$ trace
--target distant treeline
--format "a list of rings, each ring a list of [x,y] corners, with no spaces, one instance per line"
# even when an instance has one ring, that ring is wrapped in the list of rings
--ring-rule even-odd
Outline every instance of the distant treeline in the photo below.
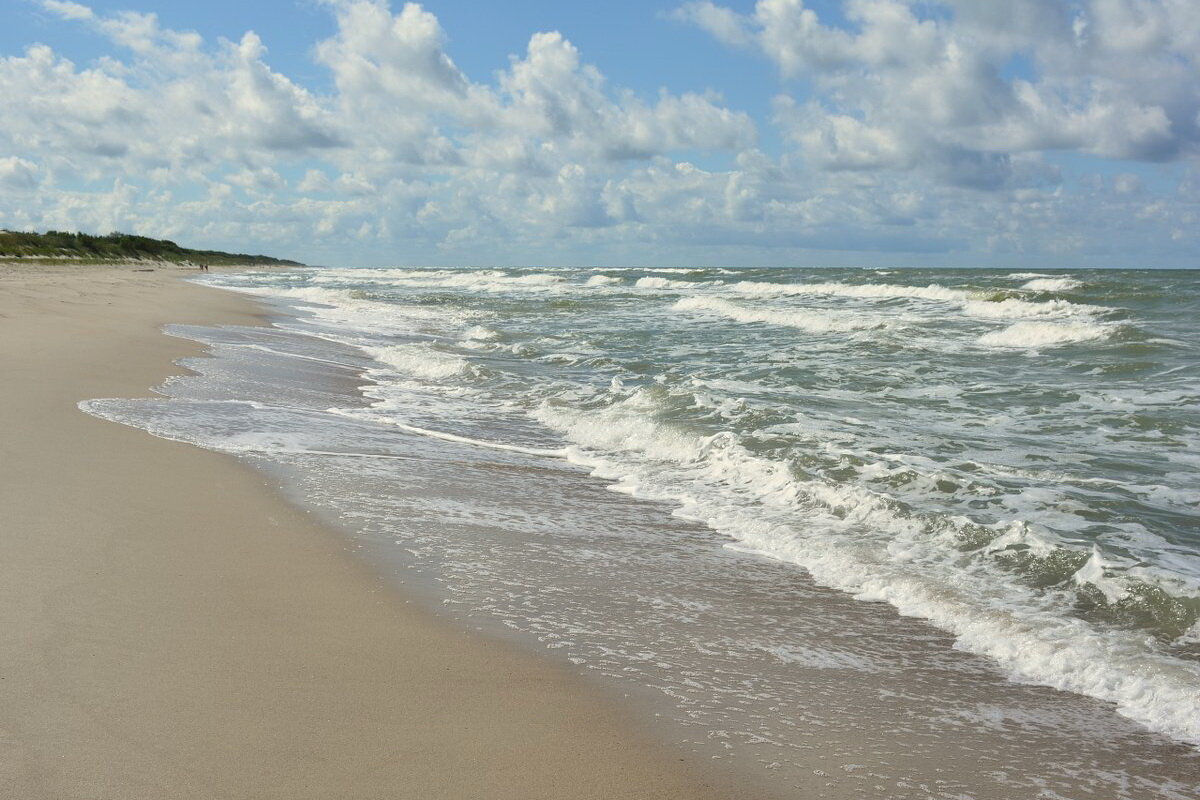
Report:
[[[115,232],[102,236],[71,232],[49,231],[45,233],[17,232],[0,230],[0,258],[63,259],[90,261],[155,260],[178,263],[187,262],[216,265],[249,264],[300,265],[296,262],[261,255],[235,254],[218,251],[196,250],[181,247],[174,242]]]

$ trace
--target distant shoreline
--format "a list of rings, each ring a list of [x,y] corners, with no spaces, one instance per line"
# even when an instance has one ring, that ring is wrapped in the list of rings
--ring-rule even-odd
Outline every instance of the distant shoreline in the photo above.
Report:
[[[116,232],[100,236],[79,232],[50,230],[43,232],[0,230],[0,260],[43,260],[47,263],[60,264],[86,263],[107,264],[131,261],[163,262],[193,265],[230,266],[234,265],[277,266],[305,266],[299,262],[260,254],[238,253],[182,247],[174,241]]]
[[[153,259],[96,259],[76,257],[0,256],[0,266],[27,266],[68,267],[73,266],[86,267],[175,269],[188,270],[198,270],[201,264],[224,270],[235,269],[290,269],[309,266],[298,262],[260,263],[248,262],[215,262],[181,261]]]

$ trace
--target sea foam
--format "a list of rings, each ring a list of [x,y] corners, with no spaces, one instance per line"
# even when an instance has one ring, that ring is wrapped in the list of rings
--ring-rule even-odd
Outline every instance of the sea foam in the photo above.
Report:
[[[1109,324],[1089,322],[1040,322],[1024,321],[1015,323],[1007,328],[980,336],[978,340],[980,344],[996,347],[1037,349],[1105,339],[1113,335],[1116,328]]]
[[[1049,292],[1060,292],[1073,290],[1078,288],[1083,285],[1080,281],[1070,278],[1065,277],[1051,278],[1046,277],[1042,278],[1036,278],[1025,283],[1022,288],[1030,291]]]
[[[438,351],[428,346],[417,344],[402,344],[382,347],[374,346],[363,346],[363,350],[374,358],[404,375],[433,380],[443,379],[462,374],[468,371],[469,363],[465,358]]]
[[[971,291],[949,288],[934,284],[923,286],[911,286],[892,284],[853,284],[830,282],[797,284],[743,281],[729,285],[728,291],[745,295],[765,297],[809,294],[870,299],[912,298],[936,301],[961,301],[969,299],[974,295]]]
[[[701,520],[756,551],[803,566],[820,582],[864,599],[888,602],[905,615],[921,617],[956,635],[959,647],[996,659],[1018,679],[1092,696],[1114,703],[1122,714],[1187,741],[1200,744],[1200,666],[1148,652],[1140,635],[1096,630],[1084,620],[1063,616],[1051,597],[1039,596],[982,560],[965,570],[954,565],[963,557],[948,539],[942,544],[920,520],[906,516],[884,498],[856,487],[797,478],[786,464],[752,455],[733,435],[698,436],[654,419],[660,408],[651,394],[639,392],[605,409],[582,411],[546,404],[536,416],[578,445],[568,455],[631,495],[677,503],[684,518]],[[1093,563],[1076,580],[1098,582],[1102,592],[1107,588],[1101,565]],[[912,544],[906,556],[899,546],[905,540]]]
[[[889,321],[861,314],[842,313],[811,310],[783,310],[739,305],[719,298],[707,297],[687,297],[676,302],[673,306],[676,311],[711,312],[742,323],[761,323],[794,328],[813,333],[841,332],[886,327],[891,324]]]
[[[962,307],[964,315],[973,317],[995,319],[1021,319],[1025,318],[1093,316],[1107,311],[1098,307],[1072,303],[1068,301],[1057,299],[1040,302],[1034,302],[1013,298],[1007,298],[999,301],[989,301],[971,300],[964,303]]]

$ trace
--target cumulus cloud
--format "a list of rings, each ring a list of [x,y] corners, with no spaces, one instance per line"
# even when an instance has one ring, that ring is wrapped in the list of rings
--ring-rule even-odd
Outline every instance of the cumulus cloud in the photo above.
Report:
[[[381,0],[322,0],[335,25],[331,36],[312,45],[313,59],[331,80],[317,90],[272,66],[269,31],[209,42],[194,31],[167,29],[153,13],[97,11],[69,0],[41,0],[47,15],[88,29],[109,42],[108,55],[83,65],[43,43],[0,58],[0,226],[134,230],[202,243],[275,249],[314,261],[483,260],[777,262],[781,253],[911,253],[913,258],[1003,258],[1005,254],[1087,254],[1095,241],[1118,229],[1125,252],[1187,253],[1196,246],[1197,64],[1200,36],[1186,0],[941,0],[847,0],[836,25],[798,0],[761,0],[747,13],[711,1],[685,4],[672,15],[733,49],[726,57],[765,56],[779,87],[769,118],[756,120],[716,92],[635,91],[615,85],[562,32],[537,31],[486,79],[466,73],[453,58],[441,20],[422,5]],[[1054,154],[1125,161],[1116,178],[1066,185]],[[1160,182],[1139,178],[1137,163],[1187,163],[1168,203]]]
[[[108,19],[71,13],[134,54],[130,60],[104,59],[84,70],[43,44],[29,47],[23,55],[0,58],[0,116],[0,141],[13,148],[52,154],[57,166],[86,173],[103,168],[83,162],[89,158],[121,159],[139,171],[163,165],[182,172],[194,167],[209,168],[232,162],[267,161],[282,152],[327,148],[338,143],[329,115],[309,92],[269,68],[264,61],[266,51],[259,37],[249,32],[238,42],[223,41],[214,50],[204,50],[197,35],[163,30],[153,15],[125,13]]]
[[[844,5],[848,28],[825,22],[801,0],[760,0],[749,14],[740,14],[706,0],[681,6],[674,16],[704,29],[731,46],[756,49],[772,61],[785,78],[810,80],[818,91],[804,103],[804,113],[783,115],[784,125],[814,164],[833,169],[926,168],[969,183],[988,172],[1005,170],[1004,158],[1020,153],[1069,150],[1111,158],[1157,161],[1194,157],[1200,148],[1200,82],[1200,17],[1188,0],[1011,0],[1002,4],[984,0],[849,0]],[[984,178],[979,185],[1002,186],[1004,182]]]
[[[534,135],[551,140],[573,152],[609,160],[642,159],[673,150],[689,148],[712,149],[737,149],[754,141],[754,127],[746,115],[721,108],[710,99],[693,94],[674,96],[663,93],[653,105],[644,103],[631,93],[624,92],[614,101],[605,93],[604,78],[596,67],[582,64],[579,51],[558,32],[535,34],[530,40],[525,58],[514,59],[509,70],[500,76],[500,87],[505,96],[499,121],[517,135]]]
[[[339,93],[333,101],[343,117],[357,123],[343,134],[363,146],[377,147],[408,163],[532,171],[554,176],[565,164],[584,159],[615,161],[646,158],[681,148],[734,149],[754,140],[754,126],[747,115],[722,108],[713,97],[663,94],[652,105],[625,91],[610,92],[599,69],[584,62],[578,49],[558,32],[533,33],[523,56],[513,58],[494,85],[477,84],[464,75],[444,49],[446,36],[434,14],[411,2],[394,15],[383,0],[359,0],[332,4],[338,24],[337,34],[317,46],[317,59],[331,69]]]

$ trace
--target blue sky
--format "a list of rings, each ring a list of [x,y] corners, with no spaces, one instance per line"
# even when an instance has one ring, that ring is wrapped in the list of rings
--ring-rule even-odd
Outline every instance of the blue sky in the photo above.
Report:
[[[202,246],[263,251],[329,264],[570,264],[1199,266],[1200,240],[1200,19],[1183,0],[1048,0],[909,2],[903,0],[611,3],[516,2],[500,4],[360,0],[179,3],[22,1],[10,3],[0,45],[0,227],[126,230]]]

